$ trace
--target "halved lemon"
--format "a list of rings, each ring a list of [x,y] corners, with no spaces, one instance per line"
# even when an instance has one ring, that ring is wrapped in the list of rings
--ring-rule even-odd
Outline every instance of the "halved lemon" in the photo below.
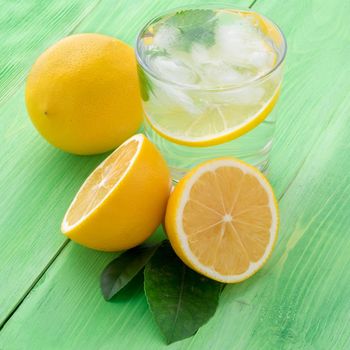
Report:
[[[166,230],[170,241],[176,253],[189,267],[210,278],[226,283],[235,283],[245,280],[259,270],[264,264],[270,255],[276,242],[279,218],[278,211],[278,206],[271,187],[265,176],[255,168],[243,162],[233,158],[221,158],[206,162],[196,167],[191,171],[180,181],[171,195],[168,204],[165,222]]]
[[[134,136],[125,142],[94,170],[84,183],[77,194],[64,217],[61,228],[62,232],[73,240],[83,245],[94,249],[108,251],[117,251],[131,248],[139,244],[149,237],[163,220],[170,189],[171,182],[169,169],[158,150],[145,136],[139,134]]]

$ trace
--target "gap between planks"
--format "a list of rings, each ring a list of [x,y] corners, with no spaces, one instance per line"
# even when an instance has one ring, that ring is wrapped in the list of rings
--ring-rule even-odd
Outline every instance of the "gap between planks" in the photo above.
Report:
[[[7,323],[17,311],[20,307],[27,297],[35,287],[40,280],[45,274],[51,266],[64,250],[68,246],[71,241],[68,238],[60,247],[57,251],[48,262],[44,268],[33,281],[33,283],[31,284],[23,295],[21,299],[19,299],[17,303],[9,313],[5,319],[0,323],[0,332],[5,327]],[[81,19],[69,32],[66,36],[73,34],[75,31],[86,18],[98,7],[103,0],[99,0],[93,8],[83,17]],[[247,8],[252,8],[256,4],[258,0],[253,0],[253,2]],[[24,82],[25,76],[19,83],[18,85],[22,85]]]
[[[69,239],[66,239],[57,251],[48,262],[44,268],[29,287],[23,295],[21,299],[19,299],[17,303],[9,313],[7,316],[0,325],[0,331],[3,329],[6,324],[11,318],[21,305],[32,290],[37,284],[43,276],[48,270],[57,258],[66,247],[70,241]]]

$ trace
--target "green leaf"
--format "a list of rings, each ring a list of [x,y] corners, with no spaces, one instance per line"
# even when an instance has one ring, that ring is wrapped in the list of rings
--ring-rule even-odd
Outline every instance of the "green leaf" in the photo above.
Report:
[[[164,241],[147,264],[144,271],[145,281],[145,293],[151,310],[160,329],[165,336],[168,344],[191,336],[214,315],[217,307],[219,298],[223,285],[222,283],[216,282],[196,273],[183,264],[173,251],[168,241]]]
[[[103,295],[106,300],[109,300],[113,297],[131,281],[143,268],[158,248],[160,244],[149,246],[139,246],[125,252],[108,264],[101,274],[100,285]]]
[[[168,20],[168,23],[173,25],[180,29],[184,29],[187,27],[200,26],[204,25],[215,17],[215,13],[213,10],[205,9],[191,9],[179,11],[173,16]]]
[[[141,97],[143,101],[148,101],[149,99],[149,93],[153,91],[152,83],[150,81],[146,74],[143,70],[139,65],[137,65],[137,69],[139,80],[140,85],[140,89]]]
[[[186,10],[177,12],[175,15],[168,20],[168,24],[173,26],[179,29],[181,33],[181,41],[180,39],[176,47],[185,51],[189,51],[190,48],[194,42],[202,44],[208,47],[212,46],[215,42],[215,28],[217,21],[215,17],[215,12],[211,10],[199,9],[193,10]]]

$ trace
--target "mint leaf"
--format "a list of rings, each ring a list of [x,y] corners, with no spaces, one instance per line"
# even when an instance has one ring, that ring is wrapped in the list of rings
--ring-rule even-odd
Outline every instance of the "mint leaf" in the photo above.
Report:
[[[139,80],[140,89],[141,97],[143,101],[148,101],[149,99],[149,94],[154,91],[153,90],[152,84],[146,74],[143,70],[139,65],[137,65],[137,69]]]
[[[199,43],[207,47],[214,45],[215,41],[215,36],[213,27],[214,21],[212,24],[207,27],[209,28],[204,29],[199,27],[195,27],[190,29],[184,33],[184,49],[187,50],[192,46],[193,42]]]
[[[146,264],[158,248],[160,244],[149,246],[139,246],[125,252],[108,264],[101,274],[100,285],[102,293],[105,299],[109,300],[113,297],[131,281]]]
[[[186,27],[201,26],[205,25],[211,20],[215,18],[215,13],[213,10],[205,9],[191,9],[179,11],[173,16],[168,20],[168,23],[173,25],[180,29],[185,29]]]
[[[168,344],[191,336],[214,315],[217,307],[219,298],[223,285],[222,283],[216,282],[196,273],[185,265],[182,262],[175,254],[168,241],[164,241],[147,264],[144,271],[145,281],[145,293],[151,310],[160,329],[165,336]]]
[[[194,10],[186,10],[177,12],[176,14],[167,21],[168,24],[173,26],[180,30],[181,34],[181,39],[178,41],[177,48],[188,52],[190,48],[194,42],[199,43],[205,46],[209,47],[215,44],[215,28],[217,21],[215,17],[215,12],[211,10],[199,9]]]

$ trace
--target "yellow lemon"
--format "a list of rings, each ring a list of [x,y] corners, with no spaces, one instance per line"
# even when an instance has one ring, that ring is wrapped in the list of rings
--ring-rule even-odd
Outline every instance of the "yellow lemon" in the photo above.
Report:
[[[75,197],[63,220],[61,228],[62,232],[73,240],[85,246],[95,249],[107,251],[117,251],[131,248],[139,244],[149,237],[163,220],[170,189],[171,182],[169,169],[156,147],[146,138],[139,133],[125,142],[97,167],[84,183]]]
[[[189,267],[210,278],[227,283],[235,283],[246,279],[262,267],[272,252],[277,236],[279,218],[277,203],[270,185],[264,176],[254,167],[233,158],[220,158],[203,163],[196,167],[185,176],[178,184],[169,199],[165,221],[166,230],[170,241],[177,254]]]
[[[183,120],[179,116],[179,111],[172,111],[169,107],[165,114],[163,105],[160,106],[163,110],[158,114],[163,122],[159,123],[155,122],[149,115],[145,115],[146,120],[152,129],[160,135],[168,140],[181,145],[197,147],[204,147],[216,145],[226,142],[228,142],[245,134],[256,127],[267,118],[273,109],[277,102],[280,94],[280,86],[278,86],[269,100],[262,106],[258,112],[251,116],[244,117],[243,121],[239,119],[232,118],[237,110],[237,106],[227,106],[224,113],[220,108],[215,108],[204,114],[198,118],[194,118],[190,127],[186,129],[182,124]],[[224,125],[224,129],[219,131],[220,125]],[[196,136],[191,135],[192,132]]]
[[[115,148],[136,132],[141,124],[142,116],[136,68],[136,62],[133,49],[124,43],[114,38],[98,34],[77,34],[65,38],[51,47],[40,56],[33,66],[29,74],[26,85],[26,103],[28,112],[34,125],[44,138],[53,145],[65,151],[81,155],[102,153]]]

